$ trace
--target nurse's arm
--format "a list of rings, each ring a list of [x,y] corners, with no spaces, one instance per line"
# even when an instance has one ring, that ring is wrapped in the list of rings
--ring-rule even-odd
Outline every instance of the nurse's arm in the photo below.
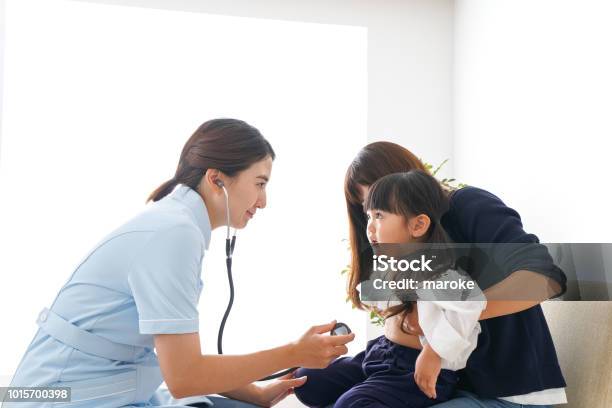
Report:
[[[198,333],[187,334],[167,334],[155,335],[155,346],[163,376],[170,393],[176,398],[183,398],[187,396],[226,392],[243,386],[271,373],[298,364],[292,345],[287,345],[272,349],[244,355],[201,355],[200,337]]]
[[[312,327],[297,341],[275,348],[242,355],[201,355],[199,333],[177,334],[155,334],[155,346],[163,377],[170,392],[176,398],[206,394],[220,394],[239,389],[261,378],[288,367],[300,366],[312,368],[323,368],[336,358],[349,352],[345,344],[354,339],[354,334],[335,336],[324,335],[333,328],[335,322]]]

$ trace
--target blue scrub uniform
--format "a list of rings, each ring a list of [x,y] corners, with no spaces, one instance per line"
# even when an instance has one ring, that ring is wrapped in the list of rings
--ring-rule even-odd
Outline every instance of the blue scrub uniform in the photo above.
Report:
[[[186,400],[174,400],[166,390],[157,390],[163,381],[154,347],[154,334],[198,333],[199,318],[197,307],[202,287],[201,272],[203,256],[210,243],[211,227],[206,208],[200,194],[180,183],[169,195],[151,204],[141,213],[104,238],[81,262],[57,296],[51,307],[42,311],[37,321],[39,328],[16,371],[10,386],[54,386],[71,387],[71,402],[54,405],[47,403],[4,403],[3,407],[17,407],[21,408],[54,406],[89,407],[183,406]],[[189,399],[188,403],[211,401],[203,396]]]

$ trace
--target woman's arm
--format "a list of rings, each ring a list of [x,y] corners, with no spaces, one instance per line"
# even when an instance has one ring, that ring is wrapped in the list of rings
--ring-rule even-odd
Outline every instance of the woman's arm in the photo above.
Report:
[[[480,315],[479,320],[484,320],[505,315],[507,315],[523,311],[537,305],[542,302],[538,301],[528,300],[530,301],[491,301],[487,302],[487,306]]]
[[[345,344],[353,340],[354,334],[339,336],[323,335],[332,329],[335,322],[310,328],[298,341],[271,349],[243,355],[201,355],[199,333],[177,334],[155,334],[155,346],[164,379],[171,394],[176,398],[237,390],[258,379],[288,367],[299,366],[314,368],[324,368],[334,359],[349,352]]]
[[[516,313],[531,308],[552,297],[561,290],[558,282],[539,273],[526,270],[520,270],[514,272],[504,280],[489,288],[483,292],[487,299],[486,306],[480,315],[479,320],[484,320],[505,315]],[[414,335],[424,335],[422,329],[419,324],[419,317],[417,308],[414,308],[405,321],[403,326],[405,330]]]
[[[484,291],[484,293],[488,300],[487,305],[481,314],[479,320],[483,320],[519,312],[530,308],[554,296],[561,290],[560,285],[556,281],[538,273],[526,270],[520,270],[514,272],[504,280]]]
[[[446,220],[449,232],[457,242],[474,243],[478,249],[483,244],[490,262],[495,266],[479,277],[479,282],[487,299],[488,304],[480,319],[485,319],[514,313],[525,310],[553,297],[562,295],[566,289],[566,277],[562,270],[555,265],[546,247],[540,243],[536,235],[525,232],[520,216],[517,211],[509,207],[500,199],[488,191],[474,187],[466,187],[455,192],[451,201],[451,208]]]

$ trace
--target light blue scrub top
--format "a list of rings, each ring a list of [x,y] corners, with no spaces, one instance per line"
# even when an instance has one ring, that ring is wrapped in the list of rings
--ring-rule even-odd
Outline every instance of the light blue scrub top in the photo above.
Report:
[[[181,400],[174,400],[166,390],[157,390],[163,381],[154,349],[154,334],[198,333],[199,319],[197,307],[202,288],[201,271],[203,256],[210,243],[211,227],[206,208],[200,194],[180,183],[169,195],[154,203],[99,242],[77,267],[48,310],[42,311],[37,322],[40,327],[16,371],[11,386],[71,386],[72,402],[54,405],[43,403],[4,403],[3,407],[28,407],[63,406],[70,407],[181,406]],[[205,397],[193,397],[187,402],[206,401]]]

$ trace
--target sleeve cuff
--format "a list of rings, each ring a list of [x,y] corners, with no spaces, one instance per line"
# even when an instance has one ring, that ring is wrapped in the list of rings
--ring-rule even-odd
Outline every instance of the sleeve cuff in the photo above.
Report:
[[[139,320],[139,330],[141,334],[176,334],[193,333],[199,331],[199,319],[160,319],[156,320]]]

